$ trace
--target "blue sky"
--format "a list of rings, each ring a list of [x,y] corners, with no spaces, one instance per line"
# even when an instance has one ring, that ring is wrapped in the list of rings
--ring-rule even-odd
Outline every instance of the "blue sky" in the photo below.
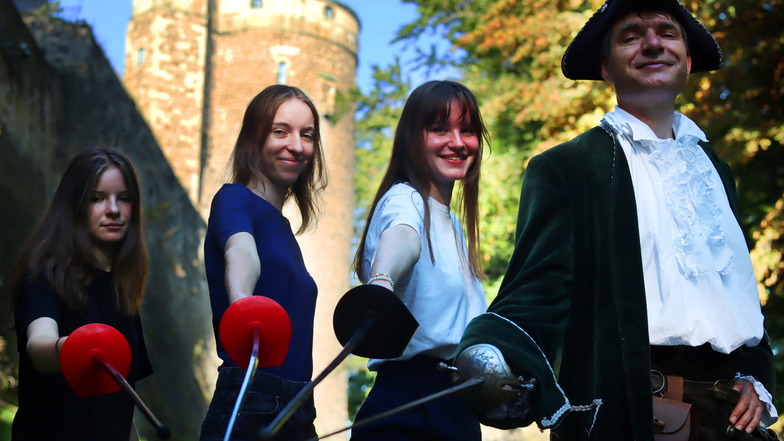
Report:
[[[414,50],[400,43],[389,45],[400,27],[412,21],[416,16],[415,5],[404,4],[399,0],[340,0],[359,16],[362,25],[359,41],[360,48],[358,74],[358,85],[362,91],[367,92],[370,84],[371,67],[374,63],[383,66],[392,61],[396,55],[400,56],[405,66],[414,56]],[[64,8],[63,17],[69,20],[82,20],[91,25],[96,39],[101,46],[118,74],[122,76],[124,57],[124,44],[127,25],[131,15],[131,0],[60,0],[60,5]],[[416,86],[427,79],[422,77],[420,72],[414,72],[412,76],[412,87]],[[442,43],[437,39],[424,39],[423,44]],[[447,74],[441,74],[440,79]]]

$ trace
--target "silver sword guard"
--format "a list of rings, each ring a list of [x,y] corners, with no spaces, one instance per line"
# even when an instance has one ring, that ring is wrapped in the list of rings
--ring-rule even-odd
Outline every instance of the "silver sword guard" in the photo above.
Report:
[[[493,420],[524,419],[530,408],[528,404],[528,397],[536,389],[536,380],[519,377],[514,375],[500,350],[495,346],[488,344],[479,344],[468,347],[460,353],[455,362],[456,369],[461,379],[480,378],[486,380],[476,387],[464,390],[463,395],[470,407],[486,419]]]

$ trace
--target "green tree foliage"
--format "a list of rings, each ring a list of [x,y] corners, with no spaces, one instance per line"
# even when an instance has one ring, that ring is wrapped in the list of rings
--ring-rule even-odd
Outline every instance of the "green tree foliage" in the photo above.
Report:
[[[366,366],[367,359],[351,355],[345,362],[348,368],[348,419],[353,422],[359,409],[364,402],[375,380],[376,373],[368,370]]]
[[[31,11],[27,12],[28,15],[49,17],[54,16],[59,16],[63,11],[59,0],[53,0],[47,2],[43,4],[39,7]]]
[[[366,94],[357,94],[357,112],[356,135],[357,142],[356,157],[357,172],[355,180],[357,215],[360,235],[369,209],[387,166],[391,152],[393,136],[402,109],[411,87],[410,80],[403,76],[400,60],[396,59],[393,64],[382,69],[376,65],[372,66],[372,90]]]

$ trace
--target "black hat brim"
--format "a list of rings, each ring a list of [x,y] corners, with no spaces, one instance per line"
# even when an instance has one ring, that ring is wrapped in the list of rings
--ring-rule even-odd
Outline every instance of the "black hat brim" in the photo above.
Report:
[[[681,25],[685,31],[692,63],[691,73],[717,70],[723,63],[722,52],[717,42],[710,32],[677,0],[608,0],[605,4],[590,18],[568,46],[562,59],[562,72],[567,78],[575,80],[603,80],[601,73],[601,49],[606,35],[617,20],[634,11],[664,11],[670,13]]]

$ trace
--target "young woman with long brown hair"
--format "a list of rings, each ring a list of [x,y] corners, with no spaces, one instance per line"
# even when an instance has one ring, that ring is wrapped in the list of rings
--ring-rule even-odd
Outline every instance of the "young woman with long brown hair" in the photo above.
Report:
[[[102,323],[118,329],[128,341],[132,352],[131,366],[127,379],[130,384],[151,373],[139,316],[148,268],[147,254],[143,238],[140,189],[136,172],[130,160],[123,154],[113,149],[91,148],[75,156],[63,175],[47,212],[22,253],[13,270],[10,288],[14,305],[18,346],[20,353],[19,380],[19,408],[13,423],[12,434],[14,440],[52,439],[85,441],[127,440],[136,438],[132,423],[134,403],[130,396],[122,392],[85,398],[77,397],[60,371],[59,352],[71,332],[86,324]]]
[[[392,408],[445,389],[451,385],[451,373],[436,370],[439,362],[452,358],[463,331],[469,320],[485,310],[486,302],[480,280],[483,276],[478,243],[478,191],[483,147],[487,134],[475,97],[464,85],[451,81],[430,81],[416,88],[406,102],[396,131],[389,165],[373,203],[355,259],[356,272],[361,281],[387,287],[398,295],[421,325],[400,358],[392,360],[370,360],[369,369],[377,371],[375,385],[355,418],[357,422]],[[480,438],[479,424],[459,399],[446,397],[354,430],[351,440],[475,440]],[[456,182],[462,186],[458,205],[466,230],[450,207]]]
[[[307,270],[290,224],[282,212],[284,203],[292,197],[300,213],[301,223],[297,233],[303,232],[315,222],[317,194],[327,185],[320,138],[319,115],[311,100],[298,87],[275,85],[264,89],[248,105],[233,153],[233,183],[224,185],[213,198],[204,246],[206,273],[209,287],[218,354],[222,360],[214,396],[202,425],[201,441],[223,440],[247,366],[237,366],[228,355],[220,340],[219,332],[221,319],[231,304],[247,296],[260,295],[272,298],[285,309],[291,320],[293,333],[287,355],[281,366],[257,368],[231,436],[233,440],[252,440],[311,379],[313,331],[317,286]],[[297,440],[315,436],[315,408],[311,398],[280,430],[278,439]]]

